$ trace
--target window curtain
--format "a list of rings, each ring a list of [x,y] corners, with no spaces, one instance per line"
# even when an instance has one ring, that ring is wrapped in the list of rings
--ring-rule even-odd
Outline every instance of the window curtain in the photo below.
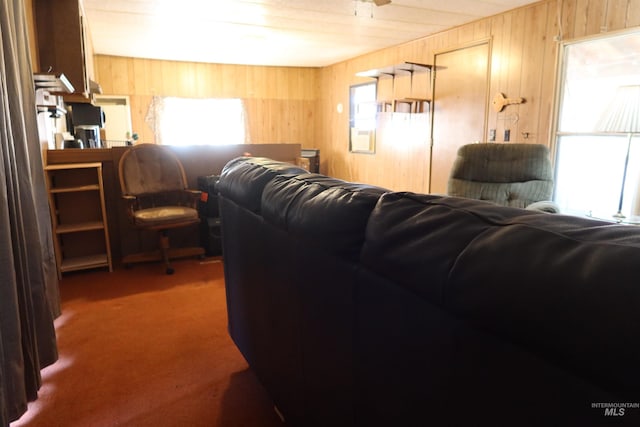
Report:
[[[155,144],[178,145],[213,145],[250,143],[249,130],[244,105],[241,99],[231,98],[197,98],[165,97],[155,96],[152,100],[145,119],[146,123],[154,130]]]
[[[21,416],[26,410],[28,401],[36,399],[41,382],[40,369],[54,362],[58,358],[53,320],[60,313],[58,286],[41,152],[37,129],[37,117],[25,13],[23,0],[0,0],[0,259],[0,425],[5,425]]]

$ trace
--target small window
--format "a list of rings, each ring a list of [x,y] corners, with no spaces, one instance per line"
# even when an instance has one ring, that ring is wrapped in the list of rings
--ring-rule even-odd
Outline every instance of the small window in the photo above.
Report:
[[[361,153],[375,153],[375,135],[377,116],[376,87],[376,83],[365,83],[367,84],[354,85],[350,87],[350,151]]]

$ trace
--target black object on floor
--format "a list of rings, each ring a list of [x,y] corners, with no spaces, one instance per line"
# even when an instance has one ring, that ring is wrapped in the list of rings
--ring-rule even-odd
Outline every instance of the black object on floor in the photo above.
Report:
[[[218,256],[222,255],[220,218],[219,212],[217,183],[218,185],[219,175],[209,175],[207,176],[201,176],[197,177],[197,187],[202,193],[199,205],[199,214],[201,219],[200,228],[200,244],[205,250],[205,256]]]

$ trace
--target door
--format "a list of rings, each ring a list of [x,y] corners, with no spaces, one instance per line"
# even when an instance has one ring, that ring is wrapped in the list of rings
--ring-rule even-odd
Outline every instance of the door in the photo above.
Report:
[[[480,44],[436,54],[434,62],[434,92],[430,180],[429,193],[446,194],[449,175],[459,147],[473,142],[484,141],[487,120],[489,61],[489,41]]]
[[[95,95],[95,105],[102,106],[105,116],[105,131],[104,146],[108,148],[115,146],[124,146],[132,136],[132,129],[129,96],[119,96]]]

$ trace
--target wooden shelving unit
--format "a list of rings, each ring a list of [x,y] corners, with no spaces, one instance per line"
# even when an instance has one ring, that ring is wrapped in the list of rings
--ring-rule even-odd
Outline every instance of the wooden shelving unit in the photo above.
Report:
[[[49,165],[45,167],[47,186],[53,231],[58,277],[62,278],[62,273],[77,270],[105,267],[112,272],[112,264],[105,204],[101,162],[91,163],[63,164]]]
[[[416,114],[429,112],[430,102],[428,99],[422,98],[404,98],[394,100],[393,112],[397,112],[414,113]]]
[[[429,111],[430,102],[429,96],[431,65],[407,62],[396,65],[359,72],[355,75],[363,77],[369,77],[377,80],[378,105],[378,112],[425,113]]]

